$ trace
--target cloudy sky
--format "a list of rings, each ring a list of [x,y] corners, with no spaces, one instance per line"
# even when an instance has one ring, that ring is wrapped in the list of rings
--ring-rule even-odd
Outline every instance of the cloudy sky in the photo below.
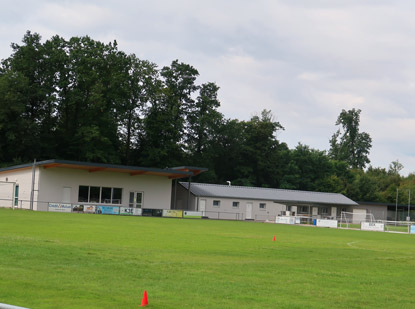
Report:
[[[316,149],[328,150],[330,137],[337,129],[335,122],[342,109],[361,109],[361,130],[369,133],[374,141],[370,156],[372,166],[387,168],[392,161],[399,160],[404,166],[403,175],[415,172],[415,1],[407,0],[216,0],[205,1],[192,0],[156,0],[46,1],[0,0],[0,60],[11,55],[10,42],[19,43],[27,29],[39,33],[45,40],[56,34],[67,38],[86,35],[106,43],[117,39],[119,49],[155,63],[161,67],[176,59],[194,66],[200,73],[199,84],[211,80],[220,86],[221,112],[228,118],[247,120],[264,109],[272,110],[275,117],[286,129],[277,136],[292,149],[300,142]]]

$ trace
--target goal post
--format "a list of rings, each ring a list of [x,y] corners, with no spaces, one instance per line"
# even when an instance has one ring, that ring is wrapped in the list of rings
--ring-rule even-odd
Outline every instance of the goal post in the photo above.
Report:
[[[362,222],[366,222],[373,223],[376,221],[374,216],[372,213],[360,212],[348,212],[342,211],[341,214],[339,225],[340,228],[355,228],[360,229],[361,225]]]

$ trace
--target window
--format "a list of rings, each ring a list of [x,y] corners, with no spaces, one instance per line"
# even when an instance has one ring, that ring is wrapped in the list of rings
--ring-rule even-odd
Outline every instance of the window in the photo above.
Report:
[[[89,200],[89,187],[87,186],[79,186],[79,190],[78,201],[81,202],[88,202]]]
[[[328,207],[320,207],[319,210],[319,214],[322,215],[327,215],[328,213]]]
[[[306,206],[299,206],[298,209],[298,213],[304,214],[308,214],[309,210],[308,212],[308,207]]]
[[[232,207],[235,208],[239,208],[239,202],[234,201],[232,204]]]
[[[259,209],[261,210],[265,210],[266,208],[266,203],[259,203]]]
[[[220,201],[218,200],[213,200],[213,206],[216,207],[220,207]]]
[[[15,188],[15,193],[14,202],[14,206],[18,206],[18,202],[19,190],[19,185],[16,185]]]
[[[89,202],[92,203],[99,203],[100,199],[100,187],[90,187],[89,194]]]
[[[101,187],[91,186],[79,186],[78,198],[78,202],[91,203],[98,203],[117,204],[121,204],[122,198],[122,189],[120,188]]]

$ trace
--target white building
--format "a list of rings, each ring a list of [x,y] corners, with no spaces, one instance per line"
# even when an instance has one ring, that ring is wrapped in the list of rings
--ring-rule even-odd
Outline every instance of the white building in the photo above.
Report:
[[[14,166],[0,169],[0,206],[47,211],[51,204],[72,204],[72,208],[75,204],[84,205],[100,205],[118,207],[158,209],[170,209],[172,192],[172,179],[187,178],[205,170],[194,168],[190,171],[187,167],[162,169],[91,163],[60,160],[49,160],[29,164]]]

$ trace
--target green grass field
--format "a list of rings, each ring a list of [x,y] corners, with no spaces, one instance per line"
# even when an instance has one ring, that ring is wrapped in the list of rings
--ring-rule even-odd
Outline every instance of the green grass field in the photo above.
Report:
[[[196,220],[32,212],[19,210],[0,209],[0,302],[31,308],[137,308],[140,304],[144,290],[147,290],[150,308],[415,308],[415,235],[372,232],[234,221]],[[274,234],[277,241],[271,241]]]

